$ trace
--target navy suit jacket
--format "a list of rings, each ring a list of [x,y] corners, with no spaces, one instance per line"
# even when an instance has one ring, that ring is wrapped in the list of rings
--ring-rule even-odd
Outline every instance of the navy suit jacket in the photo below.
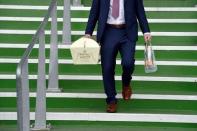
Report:
[[[150,32],[149,26],[147,20],[144,9],[143,0],[124,0],[124,4],[125,18],[126,28],[128,37],[131,41],[136,42],[138,39],[138,26],[137,19],[139,22],[140,26],[143,33]],[[90,34],[91,36],[93,32],[96,24],[98,20],[97,35],[97,41],[100,42],[102,38],[106,25],[109,11],[110,4],[110,0],[93,0],[92,5],[90,12],[88,21],[86,29],[85,34]]]

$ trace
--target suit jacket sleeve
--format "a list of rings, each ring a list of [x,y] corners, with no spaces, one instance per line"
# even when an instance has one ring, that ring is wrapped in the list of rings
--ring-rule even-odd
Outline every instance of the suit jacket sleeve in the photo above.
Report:
[[[88,22],[86,28],[85,34],[90,34],[91,36],[93,32],[99,16],[99,6],[100,2],[99,1],[101,0],[93,0],[89,16]]]
[[[137,10],[137,18],[139,22],[140,26],[141,29],[143,33],[150,32],[150,30],[146,16],[143,3],[143,0],[136,0],[137,2],[136,1],[137,6],[136,4]]]

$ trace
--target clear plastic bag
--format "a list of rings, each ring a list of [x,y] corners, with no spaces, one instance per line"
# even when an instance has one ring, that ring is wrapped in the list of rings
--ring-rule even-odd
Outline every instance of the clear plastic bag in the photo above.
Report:
[[[152,73],[157,71],[157,67],[155,57],[154,52],[152,48],[151,41],[149,41],[145,43],[145,47],[144,54],[145,58],[144,59],[144,68],[146,73]]]

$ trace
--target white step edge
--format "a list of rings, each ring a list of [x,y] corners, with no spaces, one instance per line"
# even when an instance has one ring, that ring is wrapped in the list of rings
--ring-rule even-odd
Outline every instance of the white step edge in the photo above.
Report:
[[[133,94],[132,97],[132,99],[142,99],[159,100],[180,100],[197,101],[197,95],[165,95],[149,94]],[[46,97],[49,98],[88,98],[101,99],[105,99],[106,97],[107,96],[103,93],[46,93]],[[0,97],[16,97],[16,92],[0,92]],[[31,97],[36,97],[36,93],[31,92],[29,95]],[[122,100],[122,96],[121,94],[117,94],[117,98],[121,98]]]
[[[197,36],[197,32],[151,32],[152,36]],[[25,34],[28,35],[32,35],[36,33],[36,30],[5,30],[1,29],[0,32],[0,34],[13,34],[18,35],[16,34],[21,35]],[[85,31],[71,31],[71,34],[74,35],[84,35],[85,33]],[[45,34],[50,35],[51,33],[51,31],[50,30],[46,30],[45,33]],[[138,32],[139,37],[140,36],[143,36],[142,32]],[[62,31],[58,31],[58,34],[61,35],[62,35]],[[93,35],[96,35],[96,31],[95,32],[94,30]]]
[[[83,121],[121,121],[140,122],[160,122],[179,123],[197,123],[197,115],[191,115],[173,114],[155,114],[131,113],[89,113],[71,112],[67,113],[63,112],[47,112],[46,115],[46,119],[49,120],[59,120],[63,121],[64,120]],[[0,112],[0,120],[17,120],[17,113],[15,112]],[[33,112],[30,113],[30,118],[31,120],[35,120],[35,113]]]
[[[133,75],[132,80],[137,81],[161,81],[178,82],[197,82],[197,77],[169,77],[165,76],[167,77],[153,76],[134,76]],[[59,75],[59,80],[102,80],[102,76],[100,75]],[[9,80],[16,79],[16,75],[8,74],[10,75],[6,74],[0,74],[0,79],[7,79]],[[35,80],[37,79],[37,75],[29,75],[29,79]],[[115,80],[121,80],[121,76],[115,76]],[[48,79],[48,75],[46,75],[46,79]]]
[[[197,19],[148,19],[148,22],[151,23],[197,23]],[[39,22],[43,21],[43,18],[41,17],[0,17],[0,21],[17,21],[22,22],[20,21],[33,22]],[[85,23],[89,20],[86,18],[71,18],[71,22],[85,22]],[[63,18],[58,18],[58,20],[57,18],[58,22],[63,22]],[[51,21],[51,19],[48,20]]]
[[[197,66],[197,61],[156,61],[157,66],[158,65],[162,65],[177,66]],[[11,63],[15,64],[19,63],[20,59],[8,58],[0,58],[0,63],[6,63],[13,64]],[[73,63],[72,59],[59,59],[58,62],[60,64],[73,64]],[[36,64],[38,63],[38,59],[29,59],[28,62],[30,64]],[[135,63],[137,65],[144,65],[144,61],[140,61],[136,60]],[[120,65],[121,64],[121,60],[116,60],[116,64]],[[48,65],[49,62],[49,59],[45,59],[47,60],[45,61]],[[100,62],[99,64],[101,64]]]
[[[197,51],[197,46],[163,46],[165,45],[158,46],[160,45],[156,46],[152,45],[154,46],[152,46],[154,50],[161,50],[172,51],[170,50],[177,51]],[[0,43],[0,48],[19,48],[26,49],[28,46],[28,44],[22,44],[22,43],[20,44],[16,43],[18,44],[14,43]],[[70,45],[66,45],[61,43],[58,43],[58,48],[61,49],[70,49]],[[136,50],[144,50],[144,46],[140,46],[136,45]],[[48,49],[50,48],[50,44],[46,43],[45,48]],[[34,48],[38,49],[39,45],[37,44],[35,44]],[[197,45],[197,44],[193,44],[193,45]],[[170,45],[169,43],[168,45]]]
[[[178,11],[176,12],[185,11],[197,11],[197,8],[195,7],[145,7],[145,11]],[[0,5],[0,9],[16,9],[31,10],[47,10],[48,8],[48,6],[40,6],[24,5]],[[71,10],[76,11],[89,11],[90,9],[90,7],[75,7],[71,6]],[[57,6],[58,11],[59,10],[63,10],[63,6]]]

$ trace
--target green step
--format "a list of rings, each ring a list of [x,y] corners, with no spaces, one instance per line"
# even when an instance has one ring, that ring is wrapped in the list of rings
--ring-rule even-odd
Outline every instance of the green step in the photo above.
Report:
[[[150,7],[158,6],[159,8],[159,6],[164,7],[180,7],[178,6],[183,7],[193,6],[197,3],[196,2],[195,0],[158,0],[160,1],[156,0],[144,0],[144,5]],[[28,0],[30,1],[20,0],[15,1],[9,0],[1,0],[0,3],[3,4],[9,4],[13,5],[11,4],[22,5],[49,5],[49,4],[51,0],[46,0],[41,2],[38,0]],[[83,0],[82,1],[82,2],[85,6],[89,6],[91,5],[91,1]],[[58,1],[58,5],[63,5],[63,0],[59,0],[61,1]]]
[[[131,85],[135,94],[177,94],[188,94],[186,95],[193,94],[197,94],[196,90],[197,86],[197,83],[178,82],[165,82],[147,81],[131,81]],[[74,80],[60,80],[59,83],[59,87],[64,89],[62,90],[65,92],[94,92],[94,93],[98,92],[102,93],[104,92],[103,83],[102,81],[92,81]],[[120,81],[116,81],[116,86],[117,92],[121,93],[122,91],[122,82]],[[31,81],[32,83],[32,88],[34,82],[34,86],[36,82]],[[82,85],[84,86],[79,86]]]
[[[197,87],[197,83],[193,82],[170,82],[144,81],[132,81],[131,84],[134,94],[157,94],[176,95],[197,95],[196,89]],[[63,92],[68,93],[104,93],[103,82],[100,80],[93,80],[89,81],[85,80],[59,80],[59,87],[63,89]],[[0,90],[0,92],[16,92],[16,80],[0,80],[1,85]],[[29,80],[30,90],[35,92],[37,88],[36,81],[37,80]],[[118,93],[121,93],[122,89],[122,85],[121,81],[116,81],[116,89]],[[48,81],[45,82],[48,83]]]
[[[109,122],[91,121],[47,121],[48,124],[49,122],[52,126],[52,127],[51,131],[65,131],[65,129],[68,131],[93,131],[91,130],[100,131],[121,131],[119,130],[126,131],[150,131],[196,131],[197,129],[197,128],[196,124],[186,123],[165,123],[141,122]],[[17,129],[17,125],[16,121],[0,121],[0,125],[1,131],[16,131]],[[31,123],[34,123],[34,121],[31,121]]]
[[[180,11],[182,12],[176,11],[161,11],[157,12],[155,11],[153,12],[146,12],[147,16],[147,18],[156,19],[195,19],[197,18],[196,11]],[[47,12],[47,10],[30,10],[6,9],[0,9],[0,16],[21,17],[44,17]],[[89,11],[71,11],[71,17],[74,18],[88,18],[89,14]],[[63,16],[63,10],[58,10],[57,15],[57,17],[62,18]]]
[[[158,19],[191,19],[189,18],[193,19],[196,19],[197,17],[196,12],[188,11],[186,12],[182,11],[184,12],[168,11],[162,12],[158,11],[160,12],[147,12],[146,15],[147,13],[147,18]]]
[[[179,36],[181,37],[173,36],[153,36],[152,43],[154,45],[166,45],[173,46],[177,45],[184,46],[182,45],[189,46],[195,46],[197,42],[197,37],[195,36]],[[0,34],[0,43],[25,43],[29,44],[31,41],[33,35],[25,35],[7,34]],[[142,36],[140,36],[138,41],[138,45],[144,45],[144,40]],[[74,41],[78,39],[83,36],[72,36],[72,41]],[[50,43],[50,36],[48,35],[46,35],[46,43]],[[58,39],[61,44],[62,37],[63,36],[59,35]]]
[[[160,1],[156,0],[144,0],[144,5],[148,7],[154,7],[152,6],[161,7],[187,7],[191,6],[192,7],[196,5],[196,0],[158,0]]]
[[[36,0],[31,0],[27,1],[23,0],[19,0],[15,1],[11,0],[0,0],[1,5],[2,4],[13,5],[49,5],[51,1],[52,0],[46,0],[42,1]],[[63,5],[63,0],[59,0],[58,3],[58,5]]]
[[[25,10],[11,9],[12,10],[8,9],[0,9],[0,16],[4,16],[9,17],[7,16],[16,17],[20,17],[18,16],[23,17],[44,17],[46,15],[47,11],[48,10]],[[58,11],[58,17],[62,17],[63,15],[63,11]]]
[[[158,71],[154,73],[150,74],[145,73],[144,69],[144,65],[136,65],[135,68],[135,70],[133,75],[140,76],[165,76],[174,77],[178,76],[185,77],[195,77],[196,75],[197,70],[196,66],[158,66]],[[68,75],[100,75],[102,74],[101,67],[100,65],[82,65],[64,64],[59,64],[59,74]],[[16,71],[17,64],[5,64],[1,63],[0,66],[0,73],[2,74],[6,74],[6,73],[10,74],[14,74]],[[38,69],[37,64],[29,64],[29,72],[30,74],[34,74],[37,73]],[[122,69],[121,65],[117,65],[116,68],[116,75],[121,75],[122,73]],[[47,72],[46,72],[48,75],[49,65],[49,64],[47,64],[46,67]]]
[[[121,99],[119,99],[118,109],[118,113],[146,113],[167,114],[187,114],[196,115],[197,113],[197,101],[169,100],[147,100],[133,99],[129,101],[125,101]],[[105,112],[105,108],[106,104],[104,99],[95,99],[75,98],[47,98],[47,111],[50,112],[101,112]],[[16,98],[7,98],[1,97],[0,100],[5,102],[1,102],[0,105],[1,109],[0,110],[1,112],[10,111],[16,111]],[[35,111],[35,98],[30,98],[30,103],[31,111]]]
[[[195,51],[165,51],[155,50],[155,55],[157,60],[168,60],[185,61],[189,61],[191,60],[196,61],[197,52]],[[0,48],[0,56],[2,57],[6,57],[10,58],[13,57],[18,58],[22,57],[23,54],[25,50],[25,49],[6,48]],[[60,58],[65,59],[71,59],[71,55],[70,50],[66,49],[59,49],[58,54],[59,52],[59,60]],[[144,60],[144,51],[142,50],[137,50],[135,54],[135,59],[138,60]],[[38,58],[38,49],[33,49],[30,55],[30,58]],[[49,58],[50,49],[46,49],[46,57]],[[117,58],[121,57],[118,54]]]
[[[196,1],[194,0],[143,0],[145,6],[148,7],[186,7],[190,6],[192,7],[196,5]],[[91,1],[83,0],[85,5],[85,6],[89,6],[91,5]]]
[[[158,31],[159,32],[197,32],[197,28],[196,24],[192,23],[188,24],[181,24],[177,23],[173,24],[161,23],[151,23],[150,26],[151,31],[154,32]],[[0,29],[4,29],[19,30],[37,30],[41,22],[25,22],[17,21],[19,22],[9,21],[0,21]],[[72,27],[70,28],[74,31],[75,29],[76,31],[81,30],[85,30],[86,28],[86,23],[81,23],[77,22],[79,23],[72,23]],[[59,22],[58,25],[58,30],[62,30],[63,29],[63,25],[62,22]],[[44,29],[49,30],[51,29],[51,25],[49,22],[48,25],[48,26]],[[139,30],[140,32],[140,28],[138,28]]]

